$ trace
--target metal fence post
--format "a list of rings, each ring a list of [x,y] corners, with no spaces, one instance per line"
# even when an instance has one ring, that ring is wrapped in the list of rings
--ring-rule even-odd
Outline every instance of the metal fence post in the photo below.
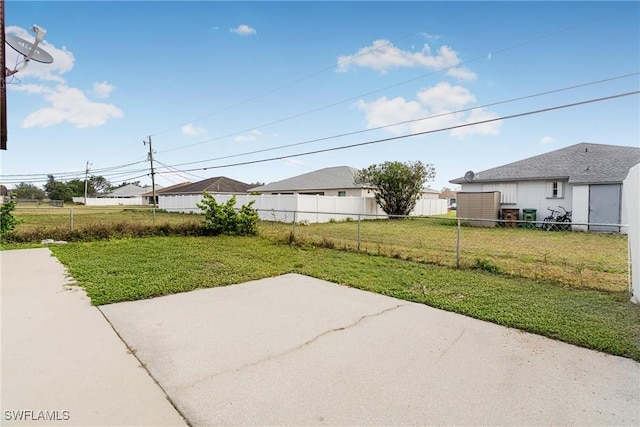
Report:
[[[295,237],[295,233],[297,218],[297,211],[294,211],[293,214],[293,221],[292,232]]]
[[[358,214],[358,220],[357,239],[357,250],[360,251],[361,245],[361,216],[362,215]]]
[[[456,254],[456,267],[459,268],[460,256],[460,239],[461,225],[461,221],[459,217],[457,220],[457,233]]]
[[[73,212],[73,208],[70,208],[70,231],[72,232],[74,228],[74,221]]]

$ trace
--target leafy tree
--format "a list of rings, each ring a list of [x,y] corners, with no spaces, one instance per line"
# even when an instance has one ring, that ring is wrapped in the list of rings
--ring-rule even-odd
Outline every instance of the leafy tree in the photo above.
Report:
[[[11,212],[15,209],[16,203],[15,201],[10,200],[3,203],[0,207],[0,234],[3,234],[13,230],[18,222]]]
[[[419,161],[405,163],[394,161],[370,166],[357,172],[354,181],[355,185],[364,185],[372,188],[375,192],[376,203],[389,215],[409,215],[416,203],[424,184],[435,177],[435,168],[430,164],[426,165]]]
[[[48,180],[44,187],[47,197],[51,200],[62,200],[66,202],[71,202],[73,196],[72,189],[65,183],[60,181],[56,181],[53,175],[48,175]]]
[[[74,180],[67,181],[66,184],[70,191],[73,197],[84,197],[85,191],[85,181],[78,179],[72,179]],[[95,195],[95,190],[91,182],[87,181],[87,195]]]
[[[205,212],[205,217],[203,221],[203,228],[211,235],[227,234],[234,235],[255,235],[258,231],[257,227],[258,217],[257,211],[252,206],[255,201],[251,201],[248,205],[243,205],[238,213],[235,209],[236,199],[235,195],[224,204],[218,203],[213,196],[205,191],[203,195],[202,203],[196,205]]]
[[[42,200],[46,198],[46,194],[43,190],[32,184],[26,183],[23,182],[15,186],[12,192],[17,199],[30,200]]]
[[[90,176],[90,182],[94,190],[95,191],[89,194],[96,195],[103,195],[110,192],[112,187],[108,179],[107,179],[102,176]]]
[[[114,186],[110,189],[115,189],[123,187],[127,185],[134,185],[142,187],[141,183],[140,181],[136,181],[130,182],[125,181],[120,184],[116,186]]]

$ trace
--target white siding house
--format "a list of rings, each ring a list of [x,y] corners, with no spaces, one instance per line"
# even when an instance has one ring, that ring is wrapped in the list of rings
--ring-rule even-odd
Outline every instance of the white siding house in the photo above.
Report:
[[[466,175],[449,182],[460,184],[463,192],[501,191],[501,208],[526,209],[536,209],[537,222],[550,214],[549,208],[558,210],[562,207],[572,212],[573,230],[609,231],[626,231],[626,227],[613,226],[625,223],[626,219],[623,215],[623,182],[632,167],[640,162],[640,148],[599,144],[582,143],[484,171]]]

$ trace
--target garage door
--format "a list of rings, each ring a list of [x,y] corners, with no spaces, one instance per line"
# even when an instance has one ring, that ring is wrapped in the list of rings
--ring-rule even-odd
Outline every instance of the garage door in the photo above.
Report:
[[[602,224],[620,224],[621,184],[607,184],[605,185],[590,185],[589,198],[589,223]],[[616,232],[620,232],[619,226],[595,225],[590,225],[588,229],[593,231]]]

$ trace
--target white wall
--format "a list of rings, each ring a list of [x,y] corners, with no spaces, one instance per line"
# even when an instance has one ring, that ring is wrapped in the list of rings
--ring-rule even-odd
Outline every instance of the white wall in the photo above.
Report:
[[[357,215],[385,215],[376,203],[374,197],[346,197],[311,195],[243,195],[236,195],[236,207],[248,204],[251,200],[255,200],[254,208],[258,210],[261,219],[288,222],[293,221],[293,212],[298,211],[296,221],[321,222],[327,222],[331,220],[344,220],[348,218],[357,219]],[[201,212],[197,205],[202,199],[202,195],[160,195],[158,207],[171,212],[196,213]],[[426,199],[420,198],[417,203],[412,215],[439,215],[447,212],[447,204],[445,199]],[[215,198],[217,203],[226,203],[232,196],[227,194],[212,194]]]
[[[622,192],[622,222],[628,224],[628,237],[630,253],[632,277],[631,281],[632,295],[632,302],[640,305],[640,163],[632,168],[623,183]]]
[[[577,185],[572,187],[572,207],[573,205],[572,221],[576,223],[588,223],[589,217],[589,185]],[[575,225],[571,228],[575,231],[588,231],[588,226],[584,225]]]
[[[120,198],[106,198],[86,198],[86,206],[107,206],[130,205],[144,205],[142,197]],[[84,203],[85,201],[84,197],[73,197],[73,203]]]
[[[508,189],[508,194],[501,195],[501,208],[518,209],[536,209],[536,217],[537,221],[541,221],[550,214],[549,208],[561,210],[557,207],[562,206],[570,212],[573,208],[573,190],[571,185],[563,182],[563,195],[559,198],[547,198],[547,189],[548,181],[522,181],[517,183],[515,190],[510,182],[504,186],[504,190]],[[496,191],[500,184],[492,183],[467,183],[461,185],[461,192],[473,192]]]

